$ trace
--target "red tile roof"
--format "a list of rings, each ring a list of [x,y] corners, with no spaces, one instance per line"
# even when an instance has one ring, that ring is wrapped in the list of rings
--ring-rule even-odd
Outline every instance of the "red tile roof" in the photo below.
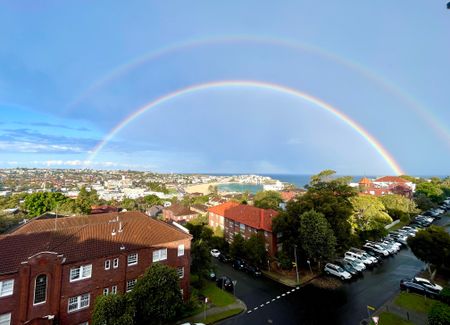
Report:
[[[174,216],[180,216],[191,215],[196,214],[196,212],[191,210],[189,207],[186,207],[180,204],[173,204],[173,205],[167,208],[164,209],[172,212]]]
[[[363,178],[359,181],[359,184],[367,185],[371,185],[372,184],[372,180],[371,182],[368,178],[365,177]]]
[[[25,261],[34,254],[45,251],[51,251],[64,255],[67,263],[104,257],[122,253],[121,246],[125,246],[125,252],[162,245],[170,242],[189,239],[191,236],[163,222],[152,219],[139,212],[126,212],[124,213],[111,213],[86,216],[68,217],[57,219],[33,220],[9,235],[0,235],[0,274],[16,272],[21,262]],[[119,220],[122,224],[123,231],[119,232]],[[116,235],[112,235],[112,230],[116,230]]]
[[[233,207],[235,207],[241,205],[237,202],[233,201],[227,201],[227,202],[220,204],[216,206],[212,207],[209,208],[208,211],[214,213],[218,215],[223,216],[225,215],[225,211]]]
[[[263,209],[257,208],[253,206],[245,205],[239,205],[226,210],[224,217],[240,223],[244,224],[253,228],[267,231],[272,232],[272,219],[278,215],[277,211],[270,209]]]
[[[383,182],[400,183],[407,183],[408,181],[400,177],[396,176],[383,176],[385,177],[381,177],[375,180],[374,182]]]

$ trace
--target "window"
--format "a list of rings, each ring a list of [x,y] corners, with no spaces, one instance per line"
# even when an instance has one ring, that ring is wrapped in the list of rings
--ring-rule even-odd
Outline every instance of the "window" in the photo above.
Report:
[[[0,325],[10,325],[11,323],[11,313],[6,313],[8,314],[4,314],[0,315]]]
[[[132,280],[128,280],[127,283],[127,290],[125,291],[129,292],[133,289],[137,281],[136,279]]]
[[[167,258],[167,248],[163,248],[165,249],[160,249],[153,252],[153,262],[156,262],[164,260],[168,259]]]
[[[243,232],[245,231],[245,224],[240,224],[240,231]]]
[[[105,270],[109,270],[111,265],[111,261],[109,260],[105,260],[105,262],[104,266]]]
[[[90,278],[92,274],[92,264],[90,264],[88,265],[81,266],[74,268],[73,267],[70,271],[70,282],[76,281],[88,278]]]
[[[14,279],[9,280],[1,281],[0,282],[0,297],[3,297],[8,296],[13,294],[14,284]]]
[[[177,257],[178,256],[183,256],[184,254],[184,244],[180,244],[182,245],[178,245]]]
[[[139,254],[136,253],[128,255],[128,266],[132,265],[136,265],[138,262],[138,255]]]
[[[119,258],[115,258],[113,261],[113,268],[118,268],[119,264]]]
[[[89,323],[90,322],[86,321],[79,324],[80,325],[89,325]]]
[[[72,297],[68,299],[68,311],[71,312],[75,311],[89,307],[90,299],[90,294],[84,294],[76,297]]]
[[[109,293],[109,288],[104,288],[103,291],[103,295],[108,295]]]
[[[43,274],[36,276],[35,282],[34,303],[34,304],[38,304],[43,303],[46,301],[46,295],[47,279],[47,275]]]
[[[117,285],[113,285],[115,286],[112,286],[111,292],[112,294],[116,294],[117,292]]]
[[[184,276],[184,267],[178,267],[177,270],[177,274],[181,280]]]

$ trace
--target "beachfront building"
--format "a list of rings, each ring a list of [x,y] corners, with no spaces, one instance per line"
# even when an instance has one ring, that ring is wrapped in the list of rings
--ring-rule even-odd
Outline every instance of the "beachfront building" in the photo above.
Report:
[[[235,235],[240,233],[245,239],[249,239],[252,235],[260,234],[264,235],[266,248],[270,255],[275,255],[277,248],[276,235],[273,234],[272,227],[272,219],[278,215],[277,211],[270,209],[261,209],[253,206],[241,204],[231,201],[211,208],[209,208],[209,225],[212,227],[220,227],[223,229],[225,239],[230,243],[232,242]]]
[[[39,220],[34,220],[25,224],[10,234],[0,236],[0,324],[5,325],[28,324],[67,324],[71,325],[90,324],[94,303],[97,296],[131,291],[137,280],[153,263],[163,263],[176,269],[180,277],[180,289],[184,299],[189,298],[190,251],[191,235],[161,221],[155,220],[139,212],[123,212]]]

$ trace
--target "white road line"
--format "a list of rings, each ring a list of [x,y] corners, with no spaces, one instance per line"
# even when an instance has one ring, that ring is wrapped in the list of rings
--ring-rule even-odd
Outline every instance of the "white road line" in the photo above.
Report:
[[[258,308],[259,307],[255,307],[254,310],[256,311]]]
[[[265,304],[261,304],[260,307],[263,307],[264,305]]]
[[[284,296],[283,297],[287,295],[284,293],[280,296]]]
[[[280,295],[279,297],[278,295],[276,299],[280,299]]]
[[[267,301],[266,304],[267,305],[271,302],[269,301]]]
[[[290,294],[292,292],[289,291],[287,292],[286,293],[286,294]]]
[[[275,298],[270,301],[273,302],[276,300],[276,299]]]
[[[293,292],[297,289],[292,289],[291,292]]]
[[[252,310],[250,310],[246,312],[248,313],[246,314],[250,314],[252,311]]]
[[[296,290],[299,290],[300,288],[301,287],[296,287]]]

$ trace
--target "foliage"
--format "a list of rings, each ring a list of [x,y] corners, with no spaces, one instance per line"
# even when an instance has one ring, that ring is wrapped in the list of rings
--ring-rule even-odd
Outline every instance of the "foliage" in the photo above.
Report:
[[[176,270],[163,264],[155,263],[149,268],[141,278],[139,278],[131,294],[132,299],[136,309],[135,320],[136,324],[162,324],[172,319],[180,312],[182,305],[182,298],[180,293],[179,280]]]
[[[192,241],[191,248],[191,272],[196,274],[203,279],[207,279],[209,275],[209,271],[212,267],[212,264],[210,252],[210,248],[206,242],[202,240]]]
[[[432,307],[429,313],[428,314],[428,324],[431,325],[441,325],[450,324],[450,306],[446,304],[440,302],[436,302]]]
[[[438,205],[434,202],[433,202],[431,198],[430,198],[425,194],[416,192],[413,197],[414,201],[419,209],[423,211],[425,211],[436,207]]]
[[[147,206],[145,207],[151,207],[157,205],[162,205],[163,203],[163,202],[158,196],[151,194],[152,195],[147,195],[142,198],[143,203]]]
[[[136,200],[129,198],[124,198],[121,203],[121,207],[129,211],[137,210],[138,208],[138,204],[136,201]]]
[[[260,234],[255,234],[245,241],[244,249],[245,247],[245,255],[248,261],[256,265],[261,267],[266,266],[267,262],[268,255],[267,251],[265,247],[265,240],[264,235]]]
[[[75,201],[76,203],[76,207],[77,213],[88,214],[92,211],[91,210],[92,205],[97,205],[99,201],[98,195],[96,191],[97,190],[92,189],[89,191],[87,191],[86,187],[83,186],[80,190],[78,195]]]
[[[300,217],[300,221],[299,234],[302,239],[301,246],[307,257],[311,258],[319,262],[332,258],[335,253],[336,239],[330,226],[324,215],[312,210],[302,214]]]
[[[150,182],[146,184],[148,185],[147,186],[150,191],[157,192],[161,192],[168,195],[169,191],[165,185],[157,182]]]
[[[19,194],[14,194],[10,196],[0,197],[0,210],[16,208],[19,208],[21,204],[20,202],[26,198],[29,194],[25,193],[17,193]]]
[[[282,251],[281,251],[277,253],[277,258],[281,268],[284,270],[291,270],[292,268],[292,262],[286,252]]]
[[[233,238],[233,241],[230,246],[230,255],[234,258],[244,258],[245,256],[245,240],[242,236],[241,234],[235,234]]]
[[[445,266],[450,268],[450,236],[442,227],[432,226],[424,230],[422,230],[417,233],[415,237],[410,237],[408,240],[408,244],[416,257],[423,261],[434,265],[437,267]]]
[[[38,192],[27,196],[25,200],[24,205],[28,212],[28,215],[33,217],[38,216],[46,212],[54,210],[59,204],[63,204],[67,199],[62,193],[42,192]]]
[[[445,303],[450,304],[450,287],[444,287],[442,291],[440,292],[439,297],[440,295],[440,300],[444,302]]]
[[[281,195],[279,192],[275,191],[263,191],[256,193],[256,194],[254,198],[254,206],[259,208],[266,209],[270,209],[279,210],[279,205],[282,201]]]
[[[126,325],[133,324],[134,310],[134,306],[129,295],[113,294],[108,295],[102,295],[97,297],[93,313],[92,318],[93,325]]]
[[[392,218],[385,212],[385,208],[381,200],[374,196],[368,195],[361,195],[350,198],[353,208],[353,214],[350,220],[352,227],[353,231],[358,233],[361,232],[366,232],[381,229],[386,225],[392,222]]]
[[[427,182],[423,183],[417,184],[416,191],[417,194],[421,193],[428,197],[430,199],[435,203],[439,203],[442,201],[443,197],[443,191],[440,186],[440,185],[433,182]]]
[[[398,219],[402,219],[402,217],[406,216],[409,218],[413,214],[420,212],[417,208],[416,203],[412,200],[404,196],[395,194],[390,194],[379,197],[384,206],[391,217],[396,220]]]
[[[210,302],[216,306],[221,307],[229,305],[235,302],[233,295],[217,287],[217,286],[214,282],[208,281],[208,282],[200,291],[201,294],[207,297]]]

